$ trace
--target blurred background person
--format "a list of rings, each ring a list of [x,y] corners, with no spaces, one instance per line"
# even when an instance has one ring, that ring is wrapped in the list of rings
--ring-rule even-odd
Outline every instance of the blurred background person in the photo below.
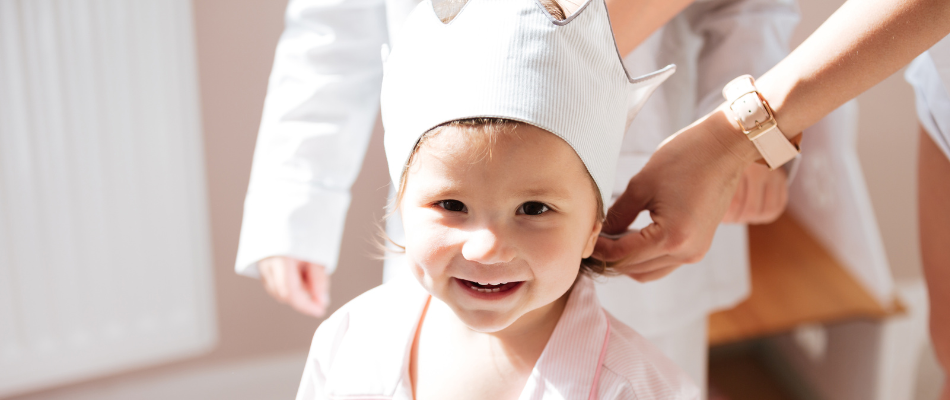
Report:
[[[946,81],[950,73],[950,2],[928,0],[903,1],[880,0],[868,2],[848,1],[790,55],[756,81],[757,92],[774,108],[774,120],[788,141],[832,111],[913,61],[906,75],[915,90],[918,119],[921,125],[918,165],[918,195],[921,250],[930,299],[930,331],[937,357],[946,369],[950,363],[950,252],[946,245],[950,240],[950,128],[950,88]],[[746,167],[764,155],[744,134],[728,102],[682,131],[659,150],[641,174],[631,180],[627,191],[612,209],[605,232],[622,233],[641,211],[650,210],[654,224],[615,241],[601,239],[601,257],[626,264],[627,273],[663,276],[703,254],[728,203]],[[950,389],[945,387],[941,399],[950,399]]]

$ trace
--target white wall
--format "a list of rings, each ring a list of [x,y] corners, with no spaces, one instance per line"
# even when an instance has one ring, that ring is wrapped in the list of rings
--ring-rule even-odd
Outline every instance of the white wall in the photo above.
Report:
[[[214,348],[215,328],[208,217],[193,31],[190,0],[168,0],[157,2],[42,0],[0,0],[0,396],[194,356]]]

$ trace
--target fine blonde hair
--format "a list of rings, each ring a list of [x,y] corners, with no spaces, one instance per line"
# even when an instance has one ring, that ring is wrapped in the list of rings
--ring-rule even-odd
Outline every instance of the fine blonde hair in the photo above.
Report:
[[[550,15],[555,19],[561,21],[566,19],[566,15],[562,7],[558,4],[556,0],[540,0],[541,4]]]

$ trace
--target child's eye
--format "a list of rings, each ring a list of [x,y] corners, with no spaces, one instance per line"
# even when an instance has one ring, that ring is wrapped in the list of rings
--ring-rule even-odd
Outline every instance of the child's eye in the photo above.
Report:
[[[442,200],[437,203],[439,206],[448,211],[457,212],[467,212],[467,208],[462,202],[455,200]]]
[[[527,202],[522,204],[518,211],[520,214],[531,215],[539,215],[550,210],[545,204],[538,202]]]

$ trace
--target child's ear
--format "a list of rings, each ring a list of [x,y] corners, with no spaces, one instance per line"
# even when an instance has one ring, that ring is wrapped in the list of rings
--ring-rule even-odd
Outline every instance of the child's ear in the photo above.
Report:
[[[590,236],[583,252],[583,258],[587,258],[592,255],[598,238],[603,226],[603,222],[598,220],[597,220],[594,225]]]

